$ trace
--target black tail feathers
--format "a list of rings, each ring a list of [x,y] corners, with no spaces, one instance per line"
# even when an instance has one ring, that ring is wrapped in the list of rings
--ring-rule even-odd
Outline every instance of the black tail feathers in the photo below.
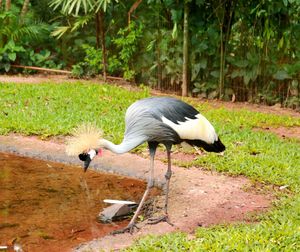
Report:
[[[186,140],[186,142],[194,146],[201,147],[206,151],[209,152],[215,152],[220,153],[218,152],[223,152],[226,148],[219,138],[218,139],[218,140],[211,144],[204,142],[206,141],[198,140]]]

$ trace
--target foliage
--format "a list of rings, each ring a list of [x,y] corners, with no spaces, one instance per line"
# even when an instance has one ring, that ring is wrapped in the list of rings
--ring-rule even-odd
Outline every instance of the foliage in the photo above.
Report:
[[[44,23],[33,20],[30,20],[30,22],[24,24],[20,24],[20,15],[19,11],[21,11],[16,7],[15,7],[11,9],[13,10],[7,11],[1,11],[0,9],[0,39],[1,37],[0,45],[4,44],[5,40],[10,40],[17,41],[24,37],[28,39],[35,39],[41,35],[46,27]]]
[[[267,1],[263,2],[259,1],[243,6],[246,10],[250,10],[250,14],[248,18],[242,18],[247,14],[242,11],[236,12],[238,16],[237,20],[232,27],[232,35],[228,45],[228,50],[227,61],[230,65],[228,76],[228,81],[235,84],[230,86],[236,93],[243,88],[244,92],[245,100],[261,102],[272,105],[277,102],[283,103],[288,101],[291,96],[298,99],[298,105],[294,103],[294,107],[299,106],[299,84],[291,89],[291,82],[298,83],[299,76],[292,70],[292,75],[288,74],[287,68],[298,65],[300,60],[299,55],[299,46],[292,42],[298,40],[300,35],[298,14],[295,13],[300,10],[300,1],[281,1],[277,2]],[[249,22],[254,22],[256,26],[251,26]],[[290,10],[292,5],[295,10]]]
[[[4,69],[7,73],[10,69],[11,65],[10,63],[15,61],[17,56],[17,53],[22,52],[26,51],[25,50],[22,46],[17,46],[13,40],[11,40],[2,48],[0,48],[0,71]]]
[[[86,44],[96,49],[101,48],[106,52],[102,56],[103,61],[108,61],[102,67],[110,74],[120,76],[162,89],[177,91],[181,89],[183,57],[183,10],[184,2],[172,0],[164,1],[149,0],[140,2],[140,6],[135,6],[136,1],[88,0],[56,0],[48,1],[30,1],[29,10],[24,19],[20,19],[23,0],[13,2],[11,9],[0,8],[0,48],[3,48],[12,39],[16,46],[23,47],[26,52],[17,52],[14,62],[12,54],[3,56],[2,71],[8,70],[11,63],[32,64],[30,53],[33,49],[37,55],[43,50],[51,51],[50,58],[54,61],[54,65],[45,60],[45,66],[73,68],[77,75],[88,73],[89,67],[84,58],[86,53],[81,45]],[[190,95],[208,98],[221,98],[227,100],[258,102],[270,105],[277,103],[297,109],[300,107],[300,81],[299,77],[300,55],[300,26],[299,22],[300,0],[261,1],[195,0],[185,2],[189,7],[189,65]],[[128,26],[128,17],[129,13],[131,18],[130,26]],[[100,15],[103,19],[100,23]]]
[[[113,39],[113,42],[119,50],[118,54],[121,64],[119,65],[122,65],[123,75],[125,79],[129,80],[133,79],[136,73],[132,68],[133,62],[133,57],[137,52],[139,39],[141,38],[143,30],[143,25],[140,23],[138,24],[134,22],[131,22],[129,26],[125,28],[118,31],[118,35],[117,38]]]
[[[55,10],[59,7],[61,7],[61,11],[66,14],[73,14],[76,16],[80,15],[79,14],[81,10],[82,11],[86,14],[90,12],[98,12],[102,8],[105,12],[108,7],[109,4],[111,4],[112,0],[52,0],[49,5],[49,6]],[[115,1],[118,2],[118,0]]]
[[[57,63],[57,61],[55,59],[54,55],[51,55],[51,51],[47,50],[49,49],[44,49],[38,52],[37,52],[32,49],[33,50],[29,50],[28,49],[26,54],[24,53],[20,55],[20,62],[25,65],[43,67],[51,69],[60,69],[63,67],[63,63]]]
[[[171,85],[181,84],[182,74],[182,66],[183,62],[182,59],[182,55],[181,48],[182,40],[179,36],[175,41],[170,35],[171,32],[167,30],[163,30],[158,34],[154,34],[157,36],[148,47],[148,51],[153,50],[154,42],[160,49],[159,53],[160,55],[159,59],[155,59],[151,66],[151,71],[158,71],[159,64],[162,69],[162,79],[166,79],[170,78]]]
[[[82,47],[85,53],[85,56],[83,62],[80,62],[72,66],[72,75],[75,77],[80,77],[87,76],[89,77],[94,76],[100,73],[103,67],[102,60],[102,52],[100,49],[96,49],[91,46],[87,44],[83,44]]]
[[[45,49],[40,52],[34,52],[38,46],[37,46],[42,40],[45,48],[46,44],[43,40],[45,36],[49,41],[48,37],[51,26],[45,23],[40,21],[34,17],[34,12],[27,13],[28,18],[24,19],[21,14],[21,6],[18,1],[16,4],[12,4],[11,9],[5,10],[0,8],[0,72],[11,70],[11,64],[16,63],[20,63],[31,66],[34,61],[36,66],[51,67],[55,68],[58,64],[50,64],[48,58],[43,60],[48,62],[43,65],[42,58],[44,53],[48,54],[49,50]]]

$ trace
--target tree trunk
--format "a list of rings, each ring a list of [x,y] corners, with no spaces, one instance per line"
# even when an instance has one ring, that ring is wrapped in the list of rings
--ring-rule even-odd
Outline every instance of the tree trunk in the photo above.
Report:
[[[24,23],[24,19],[28,11],[29,7],[30,0],[24,0],[23,5],[20,16],[20,24],[23,24]]]
[[[0,44],[1,47],[7,43],[8,41],[8,36],[5,34],[3,34],[1,39]],[[5,11],[10,11],[11,7],[11,0],[6,0],[5,5]],[[11,17],[7,16],[4,21],[4,27],[6,26],[8,27],[10,23],[10,18]]]
[[[221,22],[220,27],[220,65],[219,82],[219,98],[220,100],[223,96],[224,92],[224,65],[225,61],[224,48],[223,31],[223,25]]]
[[[136,10],[136,9],[142,1],[143,0],[137,0],[131,7],[128,13],[128,26],[130,26],[131,18],[131,16],[132,12]]]
[[[99,28],[100,21],[99,16],[100,16],[98,12],[95,14],[96,33],[96,49],[99,49],[100,47],[100,26]]]
[[[104,13],[102,10],[98,12],[99,18],[99,30],[101,38],[102,57],[103,71],[103,77],[106,82],[107,78],[107,66],[106,49],[105,41],[104,18]]]
[[[11,8],[11,0],[6,0],[5,9],[5,11],[9,11]]]
[[[3,2],[4,1],[0,0],[0,10],[2,10],[2,6]]]
[[[157,39],[157,45],[156,49],[157,55],[157,87],[160,91],[162,88],[162,71],[161,56],[161,49],[160,45],[162,37],[161,30],[161,17],[160,13],[161,9],[159,7],[158,11],[159,10],[157,14],[158,25],[157,32],[158,32]]]
[[[188,95],[189,83],[189,49],[188,51],[189,43],[189,32],[188,34],[189,25],[188,20],[189,22],[189,3],[186,1],[185,0],[184,7],[184,15],[183,34],[183,65],[182,84],[182,96],[186,96]]]
[[[216,8],[217,15],[218,21],[219,19],[220,31],[220,65],[219,86],[219,96],[220,100],[223,97],[225,89],[225,66],[226,60],[227,46],[229,41],[234,13],[235,6],[236,2],[235,1],[225,0],[222,4],[221,0],[219,2],[219,4],[223,6],[222,7],[218,6],[219,9],[219,13]]]

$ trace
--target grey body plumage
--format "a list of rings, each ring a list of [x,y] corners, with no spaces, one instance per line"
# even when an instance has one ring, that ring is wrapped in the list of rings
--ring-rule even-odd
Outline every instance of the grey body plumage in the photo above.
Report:
[[[167,125],[162,122],[161,118],[164,114],[172,114],[172,108],[168,102],[174,100],[170,98],[148,98],[146,99],[140,100],[132,104],[128,109],[126,113],[125,120],[126,126],[124,140],[125,141],[132,138],[139,138],[150,142],[154,141],[162,143],[165,142],[171,142],[175,143],[179,141],[179,137],[177,133]]]
[[[127,110],[125,117],[125,121],[126,127],[123,141],[121,145],[128,145],[129,148],[133,148],[146,141],[149,142],[154,142],[173,145],[185,141],[192,145],[202,147],[208,151],[222,152],[226,149],[219,139],[213,143],[207,143],[202,139],[182,139],[174,129],[167,124],[163,122],[162,117],[164,117],[169,120],[178,125],[178,122],[184,122],[188,120],[186,118],[194,120],[199,113],[195,108],[180,100],[169,97],[152,97],[140,100],[132,104]]]

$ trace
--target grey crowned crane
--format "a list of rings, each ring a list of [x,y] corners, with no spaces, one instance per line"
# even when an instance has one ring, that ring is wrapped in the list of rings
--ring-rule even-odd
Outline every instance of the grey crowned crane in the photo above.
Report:
[[[72,139],[70,139],[67,149],[67,153],[71,155],[79,155],[80,160],[84,161],[84,171],[86,171],[90,163],[94,157],[102,152],[101,148],[107,149],[115,153],[120,154],[128,152],[143,143],[148,142],[150,157],[150,174],[146,190],[133,217],[127,227],[115,233],[128,232],[133,232],[134,227],[136,227],[135,223],[142,206],[146,199],[150,189],[153,187],[154,183],[153,179],[154,159],[157,147],[161,143],[166,147],[168,163],[167,171],[165,175],[166,181],[166,194],[164,210],[164,216],[156,219],[150,219],[149,222],[153,224],[162,221],[167,221],[169,224],[168,215],[168,202],[169,184],[172,173],[171,170],[171,151],[172,145],[185,142],[193,146],[200,147],[209,152],[221,152],[225,150],[225,147],[216,133],[210,122],[193,107],[182,101],[174,98],[166,97],[152,97],[136,101],[126,110],[125,121],[126,126],[123,142],[117,145],[107,140],[101,138],[101,132],[90,128],[87,128],[77,131]]]

